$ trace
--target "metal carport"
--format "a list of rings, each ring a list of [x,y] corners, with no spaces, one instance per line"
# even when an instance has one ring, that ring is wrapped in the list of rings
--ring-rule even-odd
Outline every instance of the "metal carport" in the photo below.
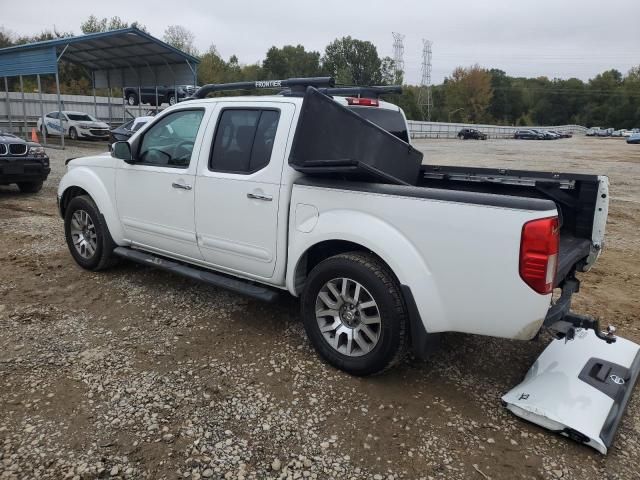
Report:
[[[118,30],[57,39],[9,47],[0,50],[0,77],[4,77],[4,81],[9,128],[12,129],[13,123],[8,85],[8,77],[19,77],[22,100],[22,112],[26,136],[27,120],[25,105],[23,83],[23,76],[36,75],[40,95],[40,116],[44,119],[40,75],[55,75],[58,110],[62,111],[63,107],[60,95],[59,62],[64,61],[83,66],[91,73],[94,104],[97,118],[96,88],[131,87],[138,87],[138,98],[141,98],[140,86],[155,86],[157,103],[157,85],[166,85],[197,84],[197,67],[199,60],[136,28],[127,28]],[[109,125],[112,121],[111,102],[109,104]],[[64,149],[64,135],[61,135],[61,144]]]

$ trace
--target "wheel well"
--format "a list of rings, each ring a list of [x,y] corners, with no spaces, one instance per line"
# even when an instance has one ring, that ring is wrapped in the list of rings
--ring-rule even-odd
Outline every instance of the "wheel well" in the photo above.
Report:
[[[390,272],[394,274],[387,264],[376,253],[365,247],[357,243],[341,240],[329,240],[314,245],[307,250],[301,257],[296,267],[295,276],[295,291],[299,294],[303,289],[308,275],[316,265],[328,258],[345,252],[362,251],[372,254],[388,267]]]
[[[78,196],[85,195],[89,196],[88,192],[80,187],[74,186],[66,189],[63,194],[60,203],[59,207],[61,216],[64,218],[65,216],[66,209],[72,199]]]

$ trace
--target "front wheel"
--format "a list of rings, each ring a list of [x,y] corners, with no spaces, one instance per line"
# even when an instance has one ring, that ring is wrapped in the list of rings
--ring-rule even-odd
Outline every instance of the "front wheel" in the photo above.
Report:
[[[305,330],[316,350],[328,363],[353,375],[369,375],[381,372],[397,363],[406,353],[407,331],[407,314],[397,281],[386,265],[371,254],[359,252],[351,252],[330,257],[316,266],[309,275],[303,292],[301,309]]]
[[[176,98],[175,94],[170,94],[168,98],[168,102],[170,106],[172,106],[176,104]]]
[[[115,263],[113,252],[115,245],[105,222],[93,200],[88,196],[84,195],[75,197],[71,200],[66,210],[64,224],[66,241],[70,252],[77,264],[86,269],[95,271],[107,268]]]
[[[75,128],[73,127],[71,127],[69,131],[69,136],[71,140],[77,140],[78,138],[78,134]]]

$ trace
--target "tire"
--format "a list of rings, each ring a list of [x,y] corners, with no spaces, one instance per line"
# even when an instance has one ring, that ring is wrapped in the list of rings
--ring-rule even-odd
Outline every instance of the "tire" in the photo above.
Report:
[[[398,363],[407,352],[408,326],[406,307],[397,281],[386,265],[370,253],[350,252],[331,257],[318,264],[308,276],[302,298],[301,309],[304,326],[309,339],[320,356],[333,366],[353,375],[362,376],[379,373]],[[347,280],[346,296],[341,298],[331,292],[342,293]],[[323,316],[316,315],[323,311],[328,313]],[[367,317],[367,322],[362,321]]]
[[[40,126],[40,132],[44,139],[48,134],[47,130],[44,124]]]
[[[167,98],[167,103],[171,106],[175,105],[176,103],[176,98],[175,94],[169,94]]]
[[[117,262],[112,250],[116,247],[105,222],[93,200],[88,195],[73,197],[66,209],[64,222],[65,236],[69,250],[76,263],[87,270],[97,271],[113,266]],[[78,242],[80,233],[82,232],[82,243]]]
[[[77,130],[73,127],[71,127],[69,131],[69,138],[72,140],[78,140],[78,135]]]
[[[128,93],[126,98],[128,106],[135,106],[139,104],[138,94],[131,92],[129,93]]]
[[[39,192],[42,188],[43,184],[43,181],[36,181],[32,182],[18,182],[17,185],[21,192],[24,193],[35,193]]]

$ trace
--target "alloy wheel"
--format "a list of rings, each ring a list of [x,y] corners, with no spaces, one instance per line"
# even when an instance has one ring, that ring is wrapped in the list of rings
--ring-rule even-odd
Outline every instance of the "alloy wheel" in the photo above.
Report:
[[[82,210],[76,210],[73,214],[70,226],[70,231],[73,244],[80,256],[86,259],[90,259],[95,253],[97,246],[97,235],[95,226],[92,219],[86,211]]]
[[[374,298],[366,288],[355,280],[347,278],[335,278],[325,283],[318,293],[315,306],[317,323],[324,340],[334,349],[345,356],[356,357],[367,354],[377,345],[381,335],[382,325],[380,310]]]

